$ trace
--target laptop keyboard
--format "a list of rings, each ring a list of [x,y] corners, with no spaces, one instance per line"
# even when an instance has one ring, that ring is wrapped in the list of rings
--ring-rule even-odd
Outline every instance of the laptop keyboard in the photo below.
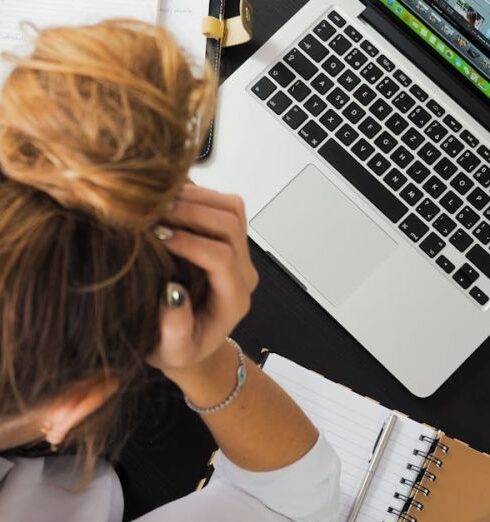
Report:
[[[490,149],[471,133],[454,117],[374,45],[346,17],[332,10],[324,19],[318,22],[276,63],[271,64],[259,79],[251,84],[251,92],[302,141],[333,167],[367,199],[455,284],[459,286],[475,304],[484,307],[490,300]]]

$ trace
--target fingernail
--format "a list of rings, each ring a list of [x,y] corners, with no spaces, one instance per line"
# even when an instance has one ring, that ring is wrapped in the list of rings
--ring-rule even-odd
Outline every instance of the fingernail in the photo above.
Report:
[[[167,284],[166,291],[166,303],[169,308],[176,308],[181,307],[185,299],[185,290],[181,285],[176,283],[171,282]]]
[[[158,225],[153,228],[153,232],[156,237],[160,240],[165,241],[173,237],[173,231],[170,229],[162,225]]]

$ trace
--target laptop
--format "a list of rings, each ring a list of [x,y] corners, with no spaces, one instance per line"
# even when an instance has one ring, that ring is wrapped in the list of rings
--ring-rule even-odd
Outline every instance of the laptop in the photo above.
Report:
[[[490,4],[485,0],[345,0],[311,0],[220,88],[214,151],[209,161],[192,170],[192,179],[205,186],[241,195],[245,201],[250,237],[343,326],[409,390],[418,397],[430,397],[490,334]]]

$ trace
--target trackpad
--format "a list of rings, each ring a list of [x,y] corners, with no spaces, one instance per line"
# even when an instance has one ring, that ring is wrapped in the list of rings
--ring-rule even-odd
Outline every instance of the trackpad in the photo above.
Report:
[[[313,165],[308,165],[256,216],[251,221],[251,227],[268,242],[279,255],[293,267],[308,282],[307,286],[313,287],[334,305],[340,305],[396,250],[397,244]]]

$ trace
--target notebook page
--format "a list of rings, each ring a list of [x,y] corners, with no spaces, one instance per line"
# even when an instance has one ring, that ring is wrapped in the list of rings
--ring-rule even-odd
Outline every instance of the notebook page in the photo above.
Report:
[[[203,18],[207,16],[209,12],[209,0],[161,0],[159,22],[170,31],[178,42],[186,51],[196,65],[200,66],[205,63],[206,51],[206,39],[202,33],[202,24]]]
[[[29,22],[40,28],[45,28],[51,26],[89,24],[98,22],[107,18],[135,18],[149,22],[156,23],[158,16],[160,0],[0,0],[0,53],[5,51],[24,54],[29,51],[29,38],[19,25],[24,22]],[[12,67],[1,61],[0,66],[0,84]]]
[[[392,411],[388,409],[288,360],[275,354],[270,354],[263,370],[268,374],[293,397],[330,442],[337,452],[342,462],[341,485],[341,504],[340,521],[346,520],[368,466],[368,460],[381,427]],[[428,451],[431,444],[419,440],[420,435],[435,436],[435,430],[400,415],[356,522],[392,522],[396,517],[387,511],[390,506],[396,509],[402,509],[404,501],[394,498],[395,491],[408,496],[411,487],[400,482],[402,478],[414,480],[418,473],[407,469],[407,464],[421,465],[423,458],[413,455],[413,449]]]

